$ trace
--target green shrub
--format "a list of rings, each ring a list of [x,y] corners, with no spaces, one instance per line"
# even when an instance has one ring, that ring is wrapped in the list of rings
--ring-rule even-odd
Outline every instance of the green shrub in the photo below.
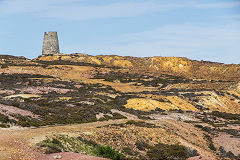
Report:
[[[195,126],[194,124],[194,127],[199,128],[201,128],[202,130],[203,126],[201,125],[196,124]]]
[[[8,116],[4,115],[0,113],[0,122],[6,123],[10,121],[9,120]]]
[[[5,124],[0,124],[0,128],[9,128],[10,126],[11,125]]]
[[[109,145],[105,146],[100,145],[99,147],[98,145],[97,152],[96,150],[97,155],[105,158],[109,158],[115,160],[121,160],[125,158],[125,156],[118,151],[117,151],[110,146]]]
[[[44,140],[38,144],[40,147],[45,147],[46,149],[45,153],[48,154],[61,152],[63,147],[62,146],[60,142],[59,144],[59,141],[55,138],[49,139],[51,138],[46,138],[48,139]]]
[[[150,159],[157,160],[169,160],[176,159],[183,160],[188,158],[194,156],[198,155],[197,151],[195,150],[190,149],[185,147],[181,145],[169,145],[161,143],[160,143],[156,145],[152,147],[151,147],[149,151],[147,151],[147,155]]]
[[[3,64],[2,63],[1,68],[8,68],[8,65],[7,64]]]

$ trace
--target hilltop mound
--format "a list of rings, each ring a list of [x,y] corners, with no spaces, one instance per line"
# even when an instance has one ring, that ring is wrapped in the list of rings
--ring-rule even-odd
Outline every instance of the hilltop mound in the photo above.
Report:
[[[68,62],[72,62],[77,63],[77,62],[84,63],[88,63],[94,65],[99,65],[111,67],[117,67],[127,69],[131,69],[132,72],[139,73],[150,72],[158,75],[162,73],[165,73],[184,76],[189,78],[193,78],[211,80],[236,81],[240,80],[240,65],[232,64],[226,64],[210,62],[190,60],[191,59],[180,57],[147,57],[141,58],[126,56],[128,57],[124,57],[113,55],[106,55],[92,56],[85,54],[58,54],[60,55],[48,56],[41,56],[34,61],[45,61],[59,63],[62,61]]]

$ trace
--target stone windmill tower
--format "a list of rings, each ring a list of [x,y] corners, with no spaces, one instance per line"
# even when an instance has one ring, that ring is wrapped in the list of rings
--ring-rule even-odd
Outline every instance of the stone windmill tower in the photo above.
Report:
[[[60,53],[59,46],[58,37],[57,32],[47,32],[49,33],[44,32],[43,46],[42,49],[42,55],[52,55]]]

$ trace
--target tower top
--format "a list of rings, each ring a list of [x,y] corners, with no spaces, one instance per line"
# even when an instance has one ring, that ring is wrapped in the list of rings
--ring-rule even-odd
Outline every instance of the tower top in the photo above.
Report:
[[[42,49],[42,55],[52,55],[60,53],[59,47],[58,36],[56,31],[50,31],[47,33],[48,32],[44,32],[43,46]]]

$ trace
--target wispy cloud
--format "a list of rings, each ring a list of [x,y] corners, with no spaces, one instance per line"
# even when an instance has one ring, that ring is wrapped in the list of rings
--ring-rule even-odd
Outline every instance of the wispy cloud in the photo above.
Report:
[[[206,9],[217,8],[231,8],[240,6],[240,2],[224,2],[209,3],[197,1],[193,2],[191,1],[187,1],[184,3],[180,3],[176,0],[175,3],[167,3],[164,1],[158,0],[160,1],[147,1],[131,2],[125,1],[112,3],[108,3],[104,5],[84,5],[88,1],[84,0],[42,0],[38,1],[34,0],[4,0],[0,2],[0,15],[18,14],[25,13],[30,13],[36,16],[50,17],[55,18],[60,18],[74,20],[81,20],[102,18],[125,17],[132,17],[150,13],[151,12],[171,10],[182,8]]]
[[[92,45],[94,49],[89,49],[87,46],[84,51],[90,53],[113,53],[121,55],[132,55],[144,57],[149,56],[183,56],[198,59],[221,61],[227,63],[240,63],[240,59],[239,55],[240,47],[238,44],[240,41],[240,34],[239,30],[240,26],[240,22],[234,22],[236,23],[214,26],[194,25],[190,23],[181,24],[177,25],[169,25],[162,27],[160,27],[154,30],[148,31],[116,37],[112,39],[105,43],[93,44]],[[71,46],[72,50],[75,47]],[[66,49],[65,51],[70,51]]]
[[[40,15],[54,18],[61,18],[75,20],[79,20],[94,19],[103,18],[124,17],[131,17],[138,16],[148,11],[156,9],[155,8],[155,6],[150,3],[113,3],[115,4],[110,4],[102,6],[71,6],[67,7],[63,6],[51,6],[49,10],[42,14]]]
[[[42,13],[43,13],[51,9],[51,6],[63,6],[67,4],[70,4],[78,0],[40,0],[41,1],[33,0],[3,0],[1,1],[0,2],[0,16],[11,14],[31,13],[33,14]],[[80,1],[82,0],[79,0]]]
[[[230,15],[218,16],[218,18],[230,20],[236,20],[236,21],[240,20],[240,14],[234,14]]]
[[[206,9],[217,8],[231,8],[238,7],[240,6],[240,2],[220,2],[216,3],[199,3],[195,5],[194,4],[194,8],[202,8]]]

